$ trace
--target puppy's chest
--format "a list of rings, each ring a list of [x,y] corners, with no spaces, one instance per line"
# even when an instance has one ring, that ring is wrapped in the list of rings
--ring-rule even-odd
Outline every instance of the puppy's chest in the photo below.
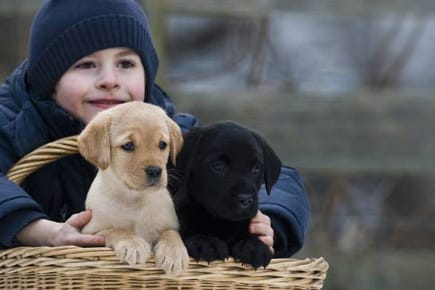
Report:
[[[160,234],[163,229],[173,229],[177,228],[177,221],[172,201],[168,193],[164,191],[161,191],[150,194],[146,194],[140,202],[133,203],[125,206],[121,209],[123,212],[127,212],[125,226],[133,226],[135,232],[148,240],[155,240]],[[124,222],[120,221],[121,225]]]
[[[117,221],[118,225],[122,227],[130,227],[134,224],[140,223],[143,219],[150,216],[155,215],[162,211],[162,207],[165,202],[165,198],[161,196],[157,198],[153,198],[152,194],[146,194],[142,196],[130,197],[131,198],[125,197],[121,199],[113,198],[108,198],[99,201],[100,205],[105,204],[107,205],[103,208],[110,209],[106,214],[110,216]]]
[[[101,206],[104,202],[107,205],[104,207],[108,210],[105,213],[107,220],[112,220],[113,226],[124,228],[133,228],[136,221],[141,214],[143,209],[141,203],[120,203],[110,199],[104,200],[106,201],[101,200],[100,202]]]

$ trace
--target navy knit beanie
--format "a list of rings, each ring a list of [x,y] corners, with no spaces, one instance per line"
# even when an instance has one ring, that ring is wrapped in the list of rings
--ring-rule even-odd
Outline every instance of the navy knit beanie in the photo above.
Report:
[[[146,83],[145,93],[146,97],[150,96],[158,66],[158,59],[153,46],[147,19],[140,5],[134,0],[49,0],[44,2],[34,19],[31,27],[30,34],[28,69],[26,73],[26,79],[30,90],[41,98],[48,98],[53,92],[56,84],[65,71],[79,59],[98,50],[114,47],[128,47],[137,52],[141,59],[145,69]]]

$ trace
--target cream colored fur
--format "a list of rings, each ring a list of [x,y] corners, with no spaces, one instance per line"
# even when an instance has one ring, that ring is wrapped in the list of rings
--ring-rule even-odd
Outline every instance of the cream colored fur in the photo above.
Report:
[[[172,200],[166,188],[167,182],[166,162],[170,156],[175,163],[175,158],[182,146],[182,136],[179,128],[160,107],[140,102],[129,102],[101,112],[88,124],[79,137],[79,149],[84,158],[100,168],[89,190],[85,207],[92,210],[92,220],[82,229],[84,233],[100,234],[105,236],[107,246],[112,247],[120,260],[131,264],[144,263],[154,251],[156,264],[161,267],[168,275],[179,275],[185,271],[189,262],[187,251],[178,233],[178,222]],[[150,178],[145,170],[151,166],[161,168],[163,174],[158,178]],[[133,145],[133,151],[123,148],[126,144]]]

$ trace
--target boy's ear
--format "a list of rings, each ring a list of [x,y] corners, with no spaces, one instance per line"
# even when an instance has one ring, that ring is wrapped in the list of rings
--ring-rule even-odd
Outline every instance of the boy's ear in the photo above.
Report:
[[[109,166],[111,157],[110,131],[111,119],[110,115],[103,112],[96,115],[92,121],[88,124],[78,137],[78,148],[81,155],[87,160],[91,163],[99,168],[104,170]]]
[[[180,127],[170,118],[167,115],[166,120],[166,122],[168,126],[170,133],[170,153],[171,161],[173,165],[176,165],[176,159],[179,152],[180,152],[183,145],[183,138]]]
[[[270,194],[272,186],[274,185],[278,178],[280,174],[281,169],[281,165],[282,165],[280,160],[276,154],[263,137],[254,132],[252,132],[257,140],[262,149],[263,153],[264,165],[264,179],[267,193]]]

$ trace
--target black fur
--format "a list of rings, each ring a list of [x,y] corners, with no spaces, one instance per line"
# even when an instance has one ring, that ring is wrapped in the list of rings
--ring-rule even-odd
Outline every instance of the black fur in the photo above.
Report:
[[[263,138],[254,132],[234,122],[226,121],[206,127],[192,129],[185,135],[183,148],[178,156],[175,168],[169,169],[169,188],[173,195],[180,224],[180,233],[192,258],[206,261],[221,260],[231,256],[242,263],[251,265],[255,268],[268,265],[272,257],[268,247],[255,236],[249,233],[249,222],[256,215],[258,208],[258,193],[260,186],[264,182],[268,193],[279,176],[281,165],[280,160]]]

